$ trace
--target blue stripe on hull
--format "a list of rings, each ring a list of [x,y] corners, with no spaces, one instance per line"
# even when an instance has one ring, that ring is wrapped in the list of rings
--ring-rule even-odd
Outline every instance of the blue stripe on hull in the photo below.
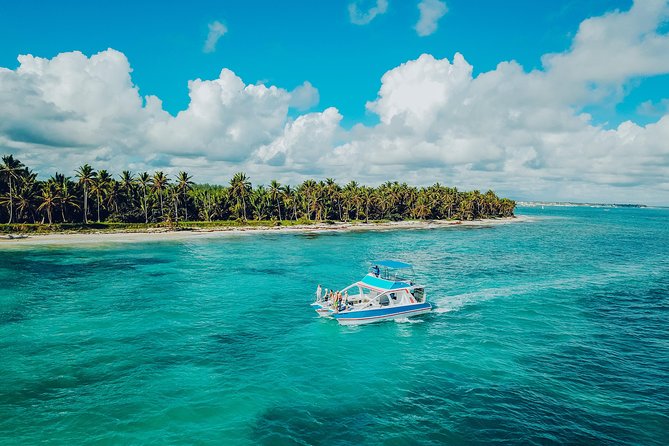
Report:
[[[397,308],[382,308],[347,312],[343,313],[333,314],[333,317],[341,322],[348,321],[363,321],[375,319],[389,318],[395,316],[411,315],[417,312],[425,312],[431,310],[431,304],[426,302],[426,303],[412,305],[408,305]]]

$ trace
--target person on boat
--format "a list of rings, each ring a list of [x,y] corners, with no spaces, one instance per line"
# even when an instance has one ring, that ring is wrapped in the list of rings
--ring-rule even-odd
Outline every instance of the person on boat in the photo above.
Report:
[[[317,301],[321,301],[322,299],[322,289],[320,284],[318,284],[316,292],[316,299]]]
[[[380,273],[380,270],[378,265],[374,265],[372,268],[372,273],[377,277],[379,277]]]
[[[337,313],[339,310],[339,303],[338,296],[337,292],[334,292],[332,296],[332,307]]]

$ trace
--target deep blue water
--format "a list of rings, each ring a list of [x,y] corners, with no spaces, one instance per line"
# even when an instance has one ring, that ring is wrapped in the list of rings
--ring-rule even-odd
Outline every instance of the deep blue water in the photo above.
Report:
[[[669,437],[669,209],[520,208],[516,213],[538,217],[536,221],[478,228],[348,233],[248,235],[178,241],[62,247],[0,248],[0,444],[168,444],[384,444],[388,445],[490,443],[549,444],[553,443],[666,444]],[[338,289],[360,278],[375,257],[411,261],[438,310],[411,323],[390,322],[353,328],[316,318],[309,306],[317,282]]]

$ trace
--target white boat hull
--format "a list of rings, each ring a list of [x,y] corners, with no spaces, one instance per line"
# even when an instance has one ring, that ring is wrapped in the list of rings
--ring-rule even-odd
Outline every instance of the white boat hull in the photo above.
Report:
[[[430,302],[392,307],[384,307],[361,310],[350,310],[330,314],[334,318],[342,325],[358,325],[378,322],[386,320],[403,319],[420,315],[430,312],[432,309]]]

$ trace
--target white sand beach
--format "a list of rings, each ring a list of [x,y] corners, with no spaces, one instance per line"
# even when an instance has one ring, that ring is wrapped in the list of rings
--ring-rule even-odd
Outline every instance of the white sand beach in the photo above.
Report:
[[[210,238],[224,236],[239,236],[255,234],[284,233],[321,233],[333,231],[377,231],[400,230],[427,230],[440,228],[481,227],[532,221],[533,217],[523,216],[516,217],[467,221],[437,220],[388,222],[380,223],[336,223],[332,224],[320,223],[309,225],[262,227],[245,226],[239,227],[225,227],[199,228],[175,230],[161,229],[153,229],[138,231],[70,232],[66,233],[38,234],[25,236],[7,235],[0,236],[0,247],[17,247],[21,246],[95,244],[144,242]]]

